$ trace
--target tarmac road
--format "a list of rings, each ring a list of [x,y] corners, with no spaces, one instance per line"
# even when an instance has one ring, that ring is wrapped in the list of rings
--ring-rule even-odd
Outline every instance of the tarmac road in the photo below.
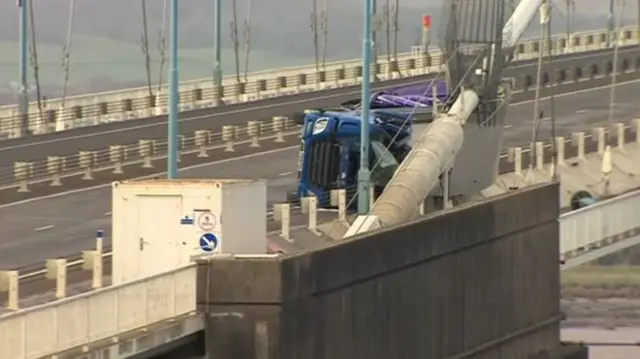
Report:
[[[111,220],[111,196],[109,186],[100,188],[79,190],[0,206],[0,227],[4,229],[0,241],[0,268],[15,268],[41,261],[46,258],[63,257],[91,248],[94,244],[94,235],[97,228],[106,230],[108,246]],[[287,190],[294,186],[296,180],[297,144],[287,147],[202,165],[181,171],[182,178],[263,178],[268,180],[269,203],[283,201]],[[571,131],[584,130],[593,125],[607,123],[605,107],[609,100],[608,88],[561,95],[556,100],[558,134],[565,134]],[[505,133],[505,146],[518,145],[530,141],[532,102],[524,102],[510,107]],[[620,86],[617,91],[618,105],[615,117],[623,121],[634,117],[640,109],[636,94],[640,89],[640,81]],[[572,147],[567,147],[567,156],[575,155]],[[506,170],[511,168],[503,158],[502,169]],[[541,130],[541,138],[549,138],[548,132]],[[590,141],[588,146],[595,147]]]
[[[10,140],[0,142],[0,169],[12,168],[14,161],[31,161],[49,156],[61,156],[75,154],[79,151],[103,149],[110,145],[135,143],[140,139],[164,139],[166,135],[166,115],[144,119],[100,125],[34,137]],[[223,124],[245,125],[248,120],[268,119],[274,116],[286,116],[307,108],[336,106],[345,101],[359,96],[359,86],[354,86],[332,90],[281,97],[224,107],[195,110],[181,114],[181,133],[191,135],[195,130],[208,129],[218,132]],[[582,66],[585,78],[588,77],[587,69],[593,64],[598,64],[600,73],[604,73],[604,63],[612,59],[612,50],[604,50],[556,57],[554,61],[554,72],[565,68],[568,77],[576,66]],[[530,60],[516,63],[506,71],[505,75],[517,78],[517,87],[521,87],[525,74],[535,77],[535,61]],[[619,48],[619,58],[621,62],[626,59],[629,66],[635,65],[635,56],[640,55],[640,49],[636,46]],[[375,88],[427,81],[431,76],[413,78],[388,81],[373,86]],[[523,100],[527,96],[531,97],[533,93],[516,95],[515,100]]]

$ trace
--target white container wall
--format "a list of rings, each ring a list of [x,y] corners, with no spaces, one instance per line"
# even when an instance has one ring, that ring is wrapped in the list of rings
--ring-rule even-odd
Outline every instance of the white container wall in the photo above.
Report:
[[[193,256],[205,253],[265,254],[267,250],[266,229],[266,181],[255,180],[135,180],[123,182],[116,182],[112,184],[113,205],[112,224],[113,260],[112,281],[117,284],[161,273],[188,264]]]

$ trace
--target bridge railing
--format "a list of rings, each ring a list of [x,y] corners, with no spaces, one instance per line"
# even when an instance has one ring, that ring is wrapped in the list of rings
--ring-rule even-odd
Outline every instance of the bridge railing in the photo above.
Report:
[[[181,316],[195,313],[196,275],[195,266],[189,265],[163,274],[109,287],[42,305],[14,312],[0,317],[0,359],[33,359],[40,358],[110,338],[117,340],[119,334],[140,329]]]
[[[140,88],[85,95],[67,98],[63,108],[61,99],[47,100],[41,113],[36,103],[30,103],[28,123],[30,132],[37,134],[114,122],[167,114],[168,95],[166,89],[154,94],[149,94],[149,89]],[[236,83],[234,79],[227,79],[219,93],[227,104],[246,102],[358,84],[362,73],[361,60],[355,59],[329,64],[323,69],[319,70],[314,67],[305,67],[272,71],[254,74],[245,82]],[[382,57],[373,70],[380,80],[409,77],[439,71],[443,64],[443,55],[435,51],[424,57],[419,47],[410,52],[398,55],[397,59],[389,61]],[[202,79],[183,83],[180,88],[180,111],[185,111],[212,107],[218,90],[214,88],[211,79]],[[554,37],[550,46],[554,54],[588,51],[606,48],[606,31],[599,30],[573,34],[569,40],[563,34]],[[18,130],[21,121],[16,105],[0,107],[0,134],[10,137],[24,135]],[[517,47],[516,60],[526,60],[534,58],[537,54],[539,47],[545,45],[534,39],[524,41]],[[638,44],[637,27],[624,27],[620,33],[620,45]]]
[[[560,250],[563,260],[567,260],[606,246],[617,243],[629,238],[640,236],[640,222],[638,213],[640,213],[640,191],[634,191],[589,206],[578,210],[561,215],[561,246]]]
[[[0,357],[4,359],[34,359],[83,346],[90,347],[93,342],[110,339],[116,340],[119,334],[134,330],[138,330],[195,312],[196,270],[193,264],[158,275],[102,289],[38,306],[17,311],[0,317]],[[562,215],[560,219],[560,255],[592,246],[605,245],[610,241],[634,230],[639,226],[636,215],[640,210],[640,190],[615,198],[606,200],[581,210]]]
[[[0,166],[0,190],[16,187],[18,192],[26,193],[31,191],[31,185],[47,182],[54,187],[63,185],[67,181],[77,181],[80,177],[83,184],[103,180],[99,174],[108,171],[117,177],[135,168],[137,170],[144,169],[152,173],[157,172],[157,160],[167,157],[168,143],[166,139],[157,139],[147,138],[131,143],[110,146],[95,150],[89,150],[66,156],[50,156],[32,161],[17,161],[11,166]],[[188,162],[185,157],[189,156],[189,160],[197,160],[192,164],[205,162],[212,151],[222,152],[233,153],[241,147],[249,147],[257,150],[270,143],[285,143],[287,139],[300,133],[299,126],[295,125],[292,120],[281,116],[276,116],[271,119],[248,121],[245,126],[226,125],[222,127],[220,132],[214,132],[205,128],[196,130],[191,135],[180,135],[179,147],[180,161]]]

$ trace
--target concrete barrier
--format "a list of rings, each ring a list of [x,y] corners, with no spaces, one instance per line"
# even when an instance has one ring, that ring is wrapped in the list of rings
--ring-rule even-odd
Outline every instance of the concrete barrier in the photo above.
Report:
[[[5,292],[8,294],[7,307],[10,310],[19,310],[19,275],[18,271],[14,270],[6,270],[4,271],[0,271],[0,292]]]
[[[525,356],[559,346],[557,334],[561,317],[559,309],[558,228],[557,184],[531,188],[473,205],[464,206],[401,226],[350,240],[319,250],[275,258],[209,258],[198,261],[198,309],[209,321],[208,349],[223,356],[258,358],[264,355],[282,358],[319,357],[350,357],[383,358],[416,356],[432,358],[454,357],[495,358],[499,354],[510,357]],[[255,353],[256,344],[265,351]],[[238,315],[225,316],[230,310]],[[242,287],[230,284],[244,282]],[[542,295],[531,296],[531,291]]]
[[[58,300],[67,297],[67,263],[66,259],[47,259],[46,262],[46,279],[53,280],[56,282],[55,296]]]
[[[79,151],[76,155],[64,156],[50,156],[42,160],[30,162],[19,161],[15,162],[11,172],[0,172],[0,189],[5,189],[9,187],[16,187],[18,192],[25,193],[30,192],[32,184],[49,181],[51,186],[62,186],[67,184],[67,178],[78,176],[85,181],[94,181],[99,180],[95,175],[109,169],[113,174],[125,175],[128,167],[130,172],[131,165],[140,164],[135,170],[141,168],[151,170],[156,167],[158,159],[166,157],[167,149],[167,140],[141,139],[136,144],[122,145],[114,145],[107,148],[90,151]],[[196,130],[191,136],[181,135],[179,142],[179,152],[182,158],[187,154],[194,154],[199,158],[205,158],[209,156],[209,152],[216,149],[226,152],[235,152],[238,145],[249,144],[249,148],[256,148],[270,144],[284,142],[285,134],[290,136],[299,133],[298,126],[293,125],[291,121],[284,117],[276,117],[262,121],[249,121],[246,126],[224,126],[221,133],[213,133],[209,130]]]
[[[23,298],[21,288],[26,283],[33,283],[34,280],[43,279],[54,282],[54,300],[66,298],[69,294],[69,289],[75,286],[77,287],[78,283],[71,283],[68,278],[70,269],[74,270],[80,268],[85,271],[91,271],[91,283],[89,290],[102,288],[104,282],[103,269],[103,258],[112,255],[103,251],[103,235],[102,231],[98,231],[95,249],[84,251],[78,260],[75,255],[65,258],[52,258],[44,260],[44,266],[37,270],[0,270],[0,293],[7,293],[7,304],[2,306],[9,310],[14,311],[22,309],[21,301],[27,301],[28,303],[29,298]],[[77,294],[79,288],[75,288],[72,293]],[[35,295],[32,292],[27,295]],[[35,293],[41,295],[44,293]]]

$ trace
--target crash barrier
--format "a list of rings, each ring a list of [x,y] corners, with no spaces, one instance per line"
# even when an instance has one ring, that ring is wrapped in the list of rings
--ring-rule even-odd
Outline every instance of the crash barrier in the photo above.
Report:
[[[81,151],[76,154],[68,156],[50,156],[45,159],[30,162],[22,161],[15,162],[13,168],[0,168],[0,189],[4,188],[17,187],[18,192],[29,192],[31,184],[49,181],[52,186],[60,186],[64,185],[65,178],[80,176],[84,181],[94,181],[96,172],[111,170],[114,174],[121,175],[131,166],[152,169],[157,165],[156,160],[167,157],[167,140],[141,139],[136,143],[124,145],[115,145],[105,149],[90,151]],[[197,130],[191,135],[180,135],[180,156],[191,155],[204,159],[208,158],[212,151],[221,151],[233,153],[241,145],[257,148],[267,143],[279,143],[285,141],[285,137],[294,134],[299,134],[299,126],[293,124],[293,120],[278,116],[266,121],[249,121],[246,126],[225,125],[218,134],[206,129]]]
[[[510,148],[501,155],[500,176],[493,187],[484,192],[484,196],[491,196],[512,191],[538,183],[550,181],[554,173],[562,184],[561,207],[567,211],[571,211],[571,199],[578,191],[588,191],[597,200],[618,196],[640,187],[640,160],[640,119],[634,119],[631,126],[621,123],[615,123],[610,130],[600,126],[588,132],[574,132],[568,137],[560,136],[555,138],[553,143],[537,142],[532,146]],[[348,227],[348,207],[354,199],[355,188],[330,191],[326,198],[310,197],[302,198],[298,207],[288,203],[276,203],[273,208],[273,220],[278,223],[277,235],[292,244],[296,242],[296,231],[303,230],[336,238],[341,238]],[[583,253],[591,243],[596,243],[596,237],[603,233],[607,234],[607,244],[626,239],[634,235],[636,228],[640,232],[640,223],[629,219],[614,216],[604,218],[615,222],[619,218],[621,222],[614,225],[606,223],[603,230],[595,230],[600,225],[587,226],[583,230],[594,230],[591,236],[580,236],[581,231],[568,233],[561,249],[561,258],[576,256],[573,252]],[[319,201],[330,203],[337,208],[335,222],[328,225],[320,223],[318,205]],[[300,217],[300,212],[307,217],[305,225],[293,226],[295,216]],[[608,155],[611,160],[609,169],[602,162]],[[551,163],[553,150],[557,154],[555,165]],[[575,212],[569,212],[566,218],[574,218]],[[603,219],[595,223],[603,223]],[[629,200],[623,203],[633,202]]]
[[[183,83],[180,90],[179,111],[186,111],[207,108],[217,105],[216,100],[218,93],[226,104],[241,103],[281,96],[355,85],[359,83],[362,72],[361,59],[356,59],[328,64],[323,70],[319,71],[314,66],[263,72],[252,75],[248,83],[238,83],[229,78],[220,90],[213,87],[211,79],[204,79]],[[28,122],[29,132],[36,134],[45,133],[112,122],[144,118],[167,114],[168,94],[166,89],[156,94],[150,94],[147,87],[85,95],[67,98],[63,109],[61,99],[44,101],[40,110],[37,103],[30,104]],[[412,52],[399,55],[396,60],[379,59],[373,69],[379,80],[397,79],[441,71],[443,56],[440,52],[433,52],[425,56],[421,48],[414,48]],[[567,53],[586,52],[606,48],[607,32],[599,30],[573,34],[568,40],[565,34],[555,36],[551,43],[552,52],[557,55]],[[0,134],[11,138],[25,136],[20,125],[21,120],[16,105],[0,107]],[[515,60],[526,60],[535,58],[541,45],[538,39],[524,40],[517,48]],[[626,27],[620,30],[620,45],[630,45],[638,43],[637,27]]]
[[[51,355],[75,348],[80,348],[79,353],[87,353],[92,349],[91,344],[108,338],[112,343],[118,343],[121,334],[134,330],[142,336],[163,321],[168,324],[175,323],[175,318],[195,313],[195,266],[187,266],[163,274],[134,281],[121,285],[107,287],[91,292],[7,314],[0,317],[0,357],[4,359],[35,359]]]
[[[80,256],[74,255],[64,258],[56,258],[46,259],[43,267],[37,266],[36,270],[30,270],[30,266],[21,270],[0,270],[0,291],[7,294],[5,306],[9,310],[14,311],[21,308],[20,298],[25,296],[20,291],[21,285],[41,281],[48,281],[53,282],[53,300],[66,298],[69,294],[69,286],[73,284],[74,278],[69,279],[69,275],[81,271],[89,273],[87,286],[81,291],[88,291],[98,289],[105,286],[103,269],[104,259],[111,256],[110,248],[103,248],[103,231],[97,231],[95,249],[83,251]],[[40,294],[42,293],[28,293],[28,295]]]
[[[612,146],[616,157],[623,153],[632,154],[640,147],[640,120],[636,119],[630,127],[622,123],[614,124],[611,131],[601,127],[585,132],[575,132],[569,137],[557,137],[554,142],[561,184],[563,208],[567,205],[567,199],[578,190],[588,189],[595,197],[602,197],[608,188],[601,185],[603,174],[593,173],[576,186],[568,176],[570,171],[579,165],[586,166],[593,158],[597,163]],[[0,291],[8,292],[8,307],[14,310],[20,307],[19,287],[35,280],[55,280],[55,299],[67,296],[67,274],[83,269],[91,272],[92,276],[84,275],[83,279],[87,281],[85,290],[96,289],[104,285],[102,280],[103,264],[102,259],[108,259],[111,255],[110,248],[102,248],[102,233],[98,232],[95,249],[64,258],[55,258],[47,260],[44,266],[37,265],[1,272]],[[623,215],[608,216],[596,211],[580,209],[563,215],[568,225],[560,227],[566,232],[560,251],[561,260],[570,259],[607,245],[618,243],[635,235],[640,235],[640,225],[625,217],[637,213],[630,209]],[[352,190],[331,191],[329,200],[337,209],[332,215],[334,223],[326,224],[326,211],[319,211],[317,197],[304,197],[297,203],[276,203],[268,214],[271,236],[279,237],[295,247],[301,230],[308,231],[316,235],[330,236],[335,223],[346,224],[349,220],[348,213]],[[501,155],[501,178],[495,184],[501,189],[486,196],[512,191],[532,184],[525,181],[528,171],[532,169],[537,172],[538,183],[550,180],[552,143],[535,142],[533,163],[528,164],[531,147],[512,147]],[[623,194],[631,189],[640,187],[640,178],[637,182],[614,176],[609,180],[610,196],[619,196],[614,200],[603,200],[592,208],[600,208],[605,203],[621,203],[614,206],[638,206],[634,202],[635,195]],[[613,166],[622,172],[629,165],[620,162],[614,157]],[[606,240],[603,244],[598,238]],[[580,218],[597,218],[586,220]]]
[[[109,149],[94,151],[84,151],[68,156],[51,156],[45,160],[27,162],[23,161],[16,162],[13,168],[0,168],[0,188],[14,185],[17,181],[21,184],[20,191],[28,191],[28,184],[50,177],[53,185],[60,186],[62,177],[82,171],[85,180],[92,180],[94,171],[113,166],[116,174],[122,173],[124,164],[144,158],[143,168],[153,168],[153,160],[166,154],[167,139],[139,139],[137,144],[113,145]],[[195,131],[193,135],[180,135],[180,147],[188,153],[196,148],[201,152],[198,156],[206,158],[206,152],[223,142],[227,151],[233,151],[233,145],[248,140],[253,142],[252,146],[258,146],[263,136],[276,135],[279,142],[282,133],[276,129],[278,121],[284,117],[276,117],[266,121],[249,121],[245,127],[226,125],[221,133],[213,133],[206,129]],[[613,64],[608,60],[603,63],[599,61],[572,62],[556,66],[554,75],[544,71],[541,79],[546,89],[552,84],[557,93],[588,89],[587,83],[592,83],[595,87],[607,85],[612,74]],[[640,56],[630,57],[624,54],[619,56],[617,67],[618,81],[634,81],[640,68]],[[535,81],[529,72],[514,79],[517,89],[512,93],[515,98],[529,99],[535,88]],[[287,120],[287,127],[292,122]]]
[[[187,266],[156,276],[102,289],[50,303],[17,311],[0,317],[0,338],[5,345],[0,346],[0,358],[35,358],[86,345],[86,351],[90,351],[92,343],[106,339],[118,340],[119,333],[135,329],[144,334],[146,327],[171,320],[175,317],[195,312],[195,266]],[[612,246],[632,236],[640,236],[639,226],[635,215],[640,209],[640,191],[636,190],[621,196],[601,201],[591,206],[561,215],[560,220],[560,263],[567,258],[583,255],[603,246]],[[18,308],[20,276],[16,271],[3,271],[0,276],[0,290],[9,292],[8,298],[14,298],[14,309]],[[64,297],[61,287],[67,284],[64,278],[65,262],[58,259],[47,260],[47,278],[56,278],[56,295],[60,298]],[[278,204],[274,219],[284,222],[289,218],[291,207],[285,204]],[[302,210],[308,214],[312,223],[311,215],[317,213],[316,198],[303,199]],[[334,194],[340,208],[339,215],[342,219],[346,214],[346,191],[339,191]],[[574,137],[578,147],[585,136],[578,133]],[[88,252],[97,258],[100,245],[95,251]],[[71,315],[75,316],[73,321],[65,320]],[[85,261],[92,263],[87,253]]]

